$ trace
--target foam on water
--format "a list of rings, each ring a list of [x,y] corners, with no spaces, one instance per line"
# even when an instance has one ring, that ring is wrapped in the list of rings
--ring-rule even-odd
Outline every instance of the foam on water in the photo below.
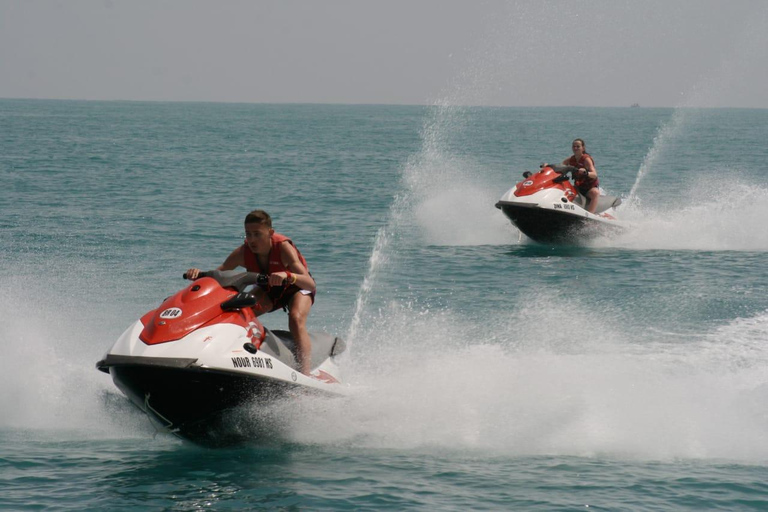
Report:
[[[764,186],[742,182],[731,176],[739,176],[738,170],[700,178],[687,189],[679,191],[679,201],[657,208],[641,207],[638,203],[623,205],[620,210],[621,219],[631,224],[626,233],[613,240],[600,242],[605,244],[639,250],[654,249],[676,250],[745,251],[768,251],[768,232],[765,228],[764,220],[768,214],[768,205],[764,200],[768,191]]]
[[[432,245],[456,246],[497,245],[512,243],[516,237],[507,219],[502,215],[498,215],[498,210],[493,205],[498,198],[495,189],[482,189],[469,185],[461,189],[439,192],[417,205],[414,211],[414,220],[422,230],[422,235],[426,243]]]
[[[499,321],[496,333],[485,322],[477,325],[444,312],[415,312],[393,304],[384,323],[367,333],[374,351],[356,360],[350,369],[355,392],[347,401],[307,402],[296,413],[292,435],[299,442],[352,444],[376,448],[464,451],[514,455],[602,455],[643,459],[716,458],[754,461],[768,459],[768,441],[763,433],[768,425],[764,405],[768,392],[765,372],[768,368],[768,353],[762,341],[768,334],[768,313],[736,321],[706,334],[683,350],[675,343],[639,345],[625,341],[637,336],[606,325],[597,341],[589,341],[589,332],[562,334],[558,325],[546,327],[522,314],[513,321]]]
[[[95,363],[104,353],[115,334],[110,322],[99,322],[82,309],[88,301],[84,296],[61,294],[62,289],[78,289],[85,294],[79,282],[76,286],[71,277],[63,274],[43,282],[7,275],[0,278],[0,310],[4,319],[0,326],[0,339],[4,340],[4,353],[0,361],[0,427],[42,430],[73,430],[85,436],[146,435],[151,429],[144,417],[120,397],[110,378],[95,370]],[[104,345],[96,347],[93,340],[105,341]]]
[[[492,185],[482,183],[483,170],[477,164],[456,158],[444,158],[440,152],[425,155],[407,171],[410,186],[408,219],[400,218],[414,223],[419,237],[427,244],[436,245],[494,245],[510,243],[513,239],[508,222],[494,206],[499,194]],[[419,182],[425,176],[429,177],[426,183]]]

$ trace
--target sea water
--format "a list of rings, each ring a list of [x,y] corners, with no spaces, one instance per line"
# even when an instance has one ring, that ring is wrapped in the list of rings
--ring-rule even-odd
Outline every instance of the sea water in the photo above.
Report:
[[[0,508],[16,510],[408,510],[522,509],[527,510],[727,510],[768,508],[768,199],[768,114],[767,110],[607,108],[495,108],[103,102],[0,100],[0,343]],[[308,327],[344,336],[350,347],[340,364],[352,392],[346,399],[294,399],[249,413],[274,418],[275,431],[234,449],[204,450],[157,431],[94,365],[128,325],[185,284],[180,275],[189,267],[214,268],[242,241],[243,216],[259,207],[272,214],[276,230],[291,237],[306,257],[319,288]],[[618,214],[632,226],[625,234],[569,247],[537,246],[521,236],[493,204],[527,170],[567,157],[575,137],[583,138],[595,159],[604,190],[625,200]],[[279,311],[263,318],[269,328],[286,328],[287,316]]]

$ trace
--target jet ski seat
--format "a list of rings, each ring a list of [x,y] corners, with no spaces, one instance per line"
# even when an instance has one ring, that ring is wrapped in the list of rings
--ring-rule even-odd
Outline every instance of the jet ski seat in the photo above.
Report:
[[[261,350],[286,364],[294,368],[298,367],[296,360],[296,346],[293,338],[290,332],[285,330],[267,330],[267,334],[261,346]],[[323,332],[310,332],[311,346],[311,368],[314,369],[330,356],[335,356],[342,353],[346,348],[346,344],[342,339]]]
[[[603,195],[598,196],[598,203],[597,208],[595,212],[597,214],[601,213],[607,210],[612,207],[618,207],[622,202],[620,198],[613,196]],[[586,197],[579,193],[577,197],[573,202],[583,208],[586,208],[587,201]]]

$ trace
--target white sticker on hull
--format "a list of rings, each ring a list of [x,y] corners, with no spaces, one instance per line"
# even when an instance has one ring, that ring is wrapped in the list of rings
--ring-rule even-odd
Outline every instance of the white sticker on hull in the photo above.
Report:
[[[164,319],[173,319],[178,318],[182,316],[182,310],[179,308],[170,308],[165,310],[160,314],[159,318]]]

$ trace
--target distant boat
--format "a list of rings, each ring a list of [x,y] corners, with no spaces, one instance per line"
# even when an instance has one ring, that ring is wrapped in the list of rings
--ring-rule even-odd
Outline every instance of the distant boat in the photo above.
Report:
[[[634,103],[630,106],[633,108],[637,108],[640,107],[639,103]]]

